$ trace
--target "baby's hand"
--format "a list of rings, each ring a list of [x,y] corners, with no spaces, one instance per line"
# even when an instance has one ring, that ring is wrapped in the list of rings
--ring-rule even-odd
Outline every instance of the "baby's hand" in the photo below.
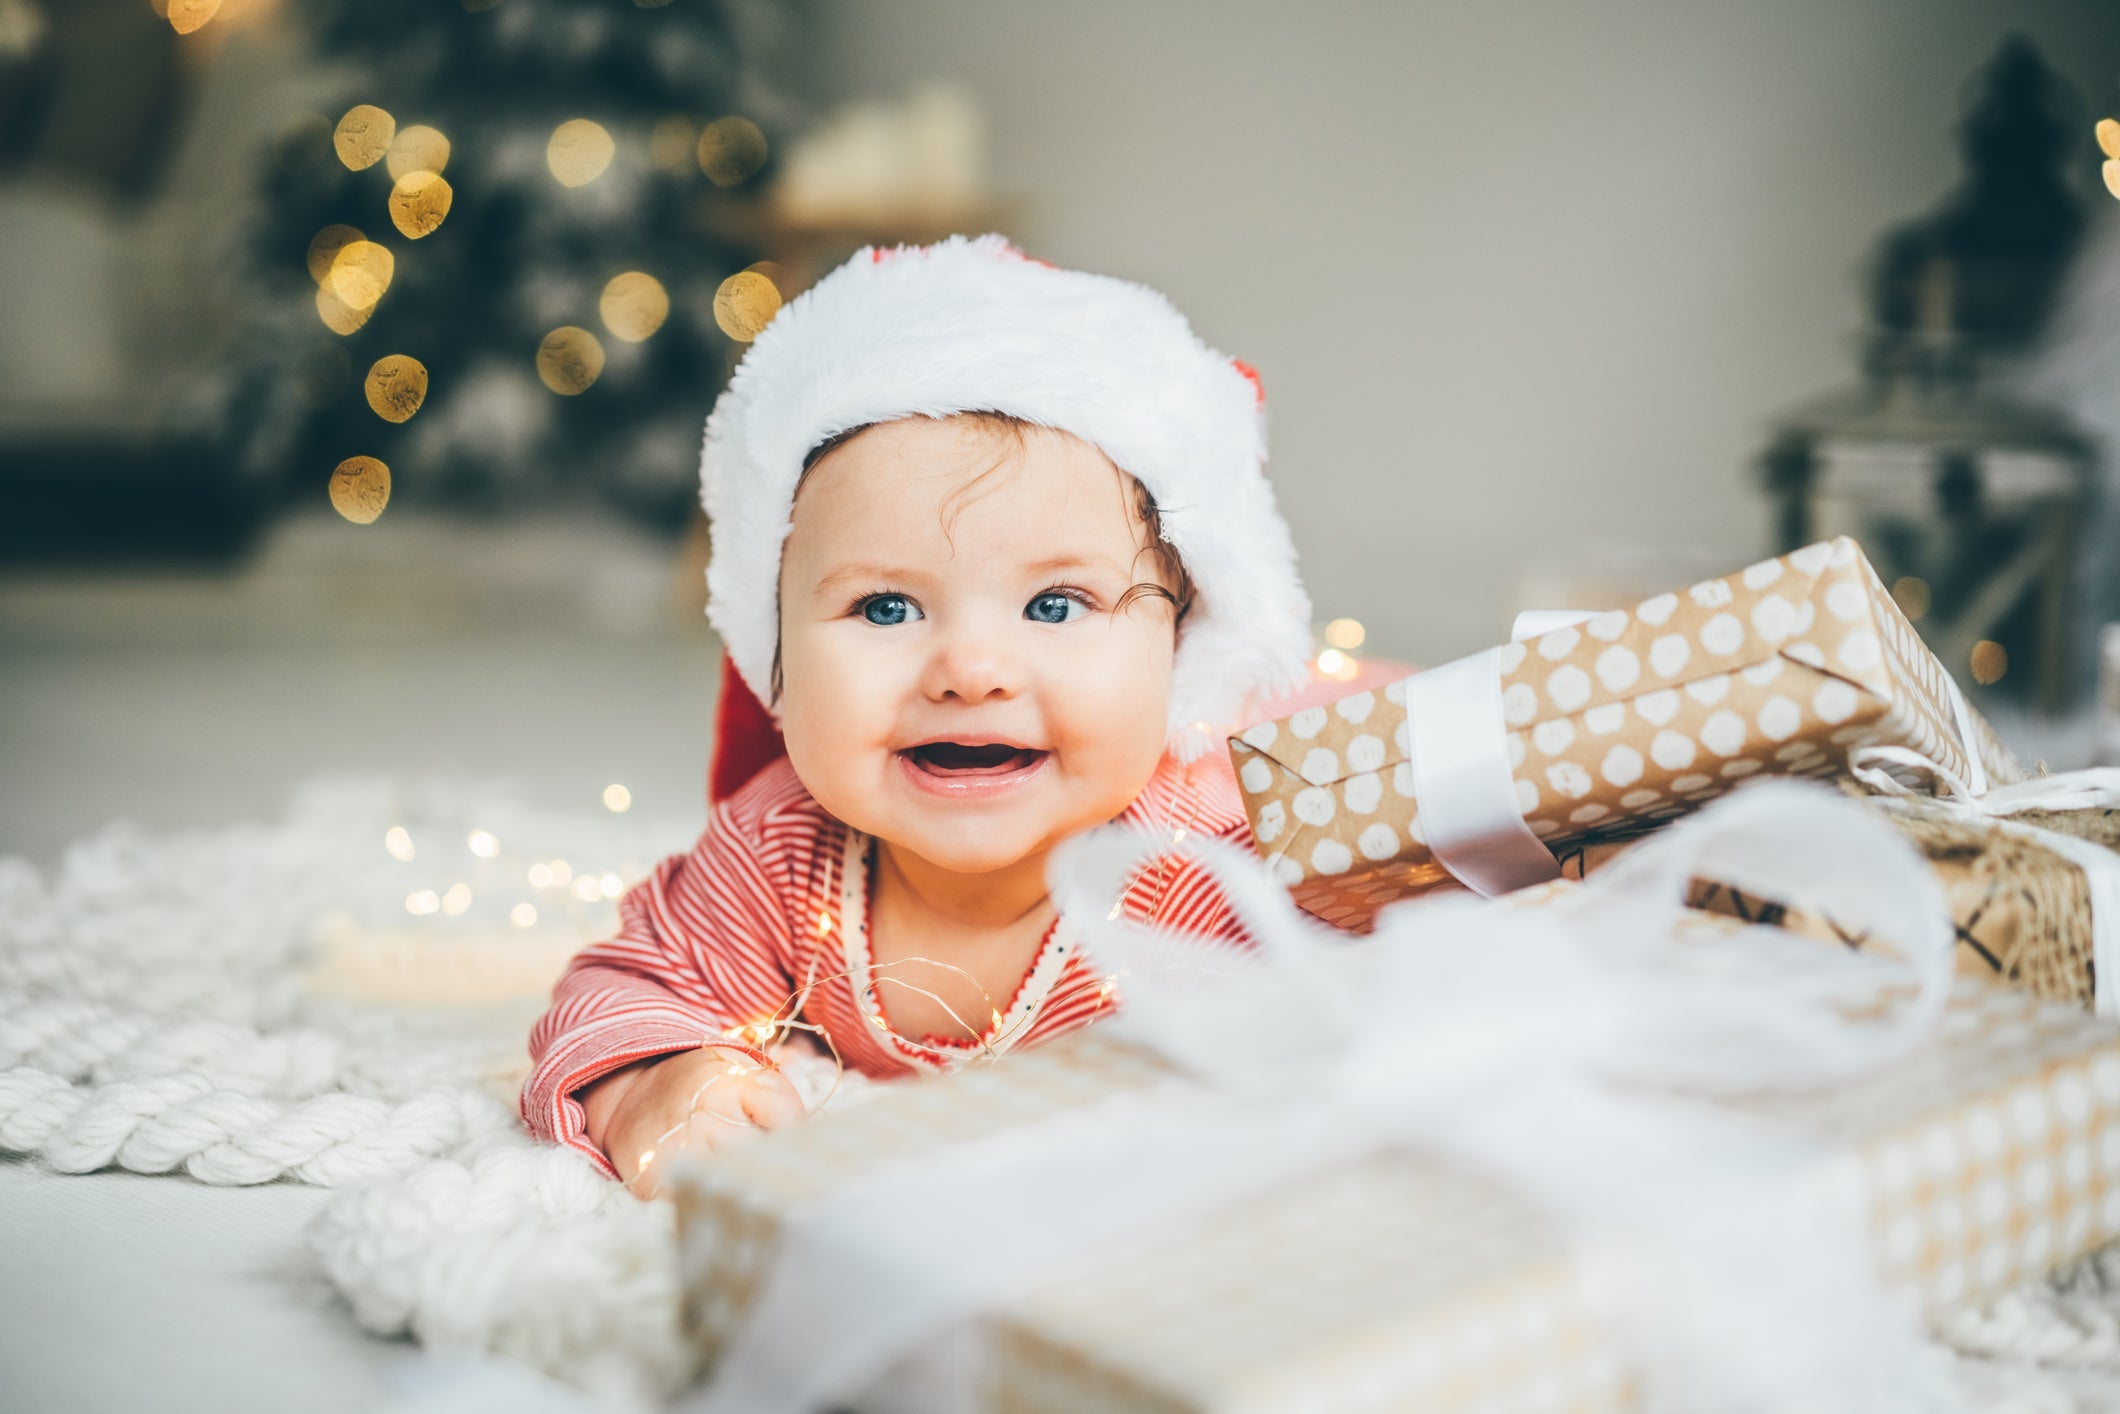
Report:
[[[659,1197],[668,1159],[679,1151],[717,1151],[754,1138],[760,1130],[776,1128],[803,1120],[807,1111],[793,1084],[774,1066],[760,1067],[737,1051],[707,1046],[698,1050],[675,1053],[607,1075],[583,1092],[589,1138],[603,1149],[629,1188],[644,1199]]]

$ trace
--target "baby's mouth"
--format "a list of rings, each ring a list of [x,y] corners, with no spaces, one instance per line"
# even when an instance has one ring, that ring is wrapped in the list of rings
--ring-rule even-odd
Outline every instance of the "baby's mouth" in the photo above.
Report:
[[[1003,776],[1035,766],[1048,753],[1003,743],[969,744],[944,741],[922,744],[901,753],[914,768],[934,776],[952,778]]]

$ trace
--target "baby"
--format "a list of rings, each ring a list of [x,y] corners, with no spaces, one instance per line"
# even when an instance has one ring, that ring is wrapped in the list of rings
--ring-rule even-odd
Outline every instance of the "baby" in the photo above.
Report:
[[[1220,735],[1304,680],[1309,610],[1264,473],[1263,411],[1256,376],[1205,347],[1164,299],[1141,286],[1037,263],[990,236],[894,252],[864,251],[786,308],[750,349],[708,422],[702,477],[715,540],[708,612],[729,653],[725,692],[754,694],[778,725],[786,751],[717,803],[696,847],[664,862],[621,900],[619,936],[576,957],[535,1029],[522,1113],[536,1132],[579,1148],[648,1196],[673,1152],[714,1148],[803,1117],[803,1101],[761,1048],[790,1030],[810,1032],[849,1066],[873,1078],[937,1069],[1079,1028],[1113,1003],[1111,983],[1059,925],[1043,876],[1051,850],[1070,835],[1115,820],[1164,831],[1249,839]],[[1177,864],[1139,875],[1122,905],[1142,921],[1235,938],[1239,931],[1205,875]]]

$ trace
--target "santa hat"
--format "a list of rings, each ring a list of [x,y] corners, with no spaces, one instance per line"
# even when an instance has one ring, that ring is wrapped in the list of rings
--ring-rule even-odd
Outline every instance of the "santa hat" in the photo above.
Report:
[[[708,615],[755,701],[769,703],[778,632],[778,577],[794,496],[807,454],[838,433],[906,416],[991,411],[1067,432],[1090,442],[1146,487],[1158,507],[1163,533],[1191,576],[1196,596],[1179,629],[1169,721],[1169,749],[1192,760],[1243,720],[1247,704],[1301,684],[1310,645],[1308,601],[1297,574],[1292,541],[1266,478],[1263,391],[1253,370],[1208,348],[1166,298],[1142,285],[1031,261],[997,235],[895,250],[866,249],[783,308],[752,345],[708,419],[702,461],[703,502],[712,523]]]

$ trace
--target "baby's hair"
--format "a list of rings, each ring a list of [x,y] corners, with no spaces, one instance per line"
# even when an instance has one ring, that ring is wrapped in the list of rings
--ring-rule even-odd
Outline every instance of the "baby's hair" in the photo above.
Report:
[[[1160,509],[1146,484],[1122,470],[1123,483],[1133,488],[1130,512],[1146,533],[1146,542],[1137,553],[1149,555],[1169,587],[1151,580],[1140,580],[1127,587],[1113,606],[1113,613],[1123,613],[1141,598],[1160,598],[1173,606],[1175,623],[1182,621],[1194,601],[1194,584],[1178,552],[1163,536]],[[1027,430],[1040,425],[1002,412],[982,410],[954,414],[951,418],[993,435],[1008,438],[1020,452]],[[878,424],[870,423],[846,429],[825,439],[808,452],[791,499],[798,498],[813,469],[836,449]],[[999,458],[950,497],[953,506],[962,503],[987,476],[1000,469],[1006,458]],[[772,701],[778,702],[782,691],[781,652],[776,640],[770,683]],[[946,537],[955,518],[951,514],[945,522]]]

